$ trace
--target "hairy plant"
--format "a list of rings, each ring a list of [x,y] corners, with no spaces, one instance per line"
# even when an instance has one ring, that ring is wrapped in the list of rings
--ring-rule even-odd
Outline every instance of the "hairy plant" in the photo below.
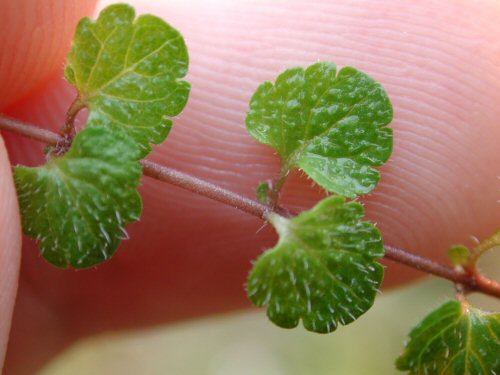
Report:
[[[355,199],[374,190],[381,176],[377,168],[388,160],[393,149],[392,105],[382,85],[353,67],[337,68],[333,62],[322,61],[305,68],[296,67],[285,70],[274,81],[261,84],[251,99],[246,124],[250,136],[274,149],[282,160],[279,176],[259,184],[255,201],[196,178],[144,159],[153,145],[163,142],[171,131],[174,118],[187,104],[190,86],[185,80],[189,60],[186,46],[180,33],[158,17],[146,14],[136,18],[132,7],[121,4],[106,7],[95,21],[85,17],[79,22],[64,76],[77,90],[77,95],[67,114],[67,119],[59,135],[0,116],[0,129],[13,131],[48,143],[47,164],[37,167],[16,166],[14,173],[25,233],[39,242],[41,253],[48,262],[58,267],[87,268],[109,260],[127,236],[127,223],[141,220],[142,202],[137,189],[143,173],[162,181],[174,184],[232,206],[263,219],[275,228],[279,236],[278,243],[257,259],[249,275],[247,289],[250,300],[257,306],[266,306],[269,319],[280,327],[293,328],[301,322],[307,330],[326,334],[354,321],[372,307],[385,272],[379,260],[385,257],[450,280],[456,285],[457,297],[433,311],[412,331],[404,352],[396,361],[397,368],[412,374],[500,374],[500,314],[483,312],[471,306],[466,298],[468,293],[478,291],[500,298],[500,284],[481,275],[476,266],[478,259],[487,251],[500,245],[500,230],[471,250],[461,245],[451,246],[449,254],[454,267],[445,266],[383,243],[382,235],[375,225],[364,220],[364,207]],[[288,176],[294,169],[299,169],[330,194],[307,211],[295,214],[280,205],[279,196]],[[77,133],[74,126],[75,117],[82,108],[90,110],[86,127]]]

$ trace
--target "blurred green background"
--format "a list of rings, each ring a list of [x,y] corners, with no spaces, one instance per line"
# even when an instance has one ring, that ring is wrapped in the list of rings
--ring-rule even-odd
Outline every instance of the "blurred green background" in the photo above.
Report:
[[[374,307],[357,321],[328,335],[321,335],[310,333],[301,328],[286,330],[273,326],[267,319],[263,310],[253,310],[223,315],[145,330],[118,334],[103,335],[83,340],[72,347],[47,366],[39,375],[136,374],[208,375],[327,375],[353,375],[402,374],[394,369],[394,360],[402,350],[407,333],[427,313],[449,298],[453,297],[453,288],[450,282],[436,279],[427,279],[400,289],[382,293],[376,301]],[[500,258],[492,253],[485,256],[483,268],[486,274],[500,276]],[[499,301],[483,296],[471,296],[471,302],[479,308],[500,311]]]

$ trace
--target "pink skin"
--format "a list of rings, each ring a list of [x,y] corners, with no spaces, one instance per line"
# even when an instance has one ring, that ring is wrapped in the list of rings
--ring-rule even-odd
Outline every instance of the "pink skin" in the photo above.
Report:
[[[209,2],[199,0],[185,4],[137,5],[138,12],[151,12],[163,17],[184,33],[191,57],[189,80],[193,87],[186,110],[175,122],[174,130],[164,145],[156,147],[151,159],[187,172],[251,197],[258,182],[276,176],[280,161],[269,148],[257,144],[247,135],[244,125],[249,98],[260,82],[272,79],[287,66],[307,65],[318,60],[331,60],[342,66],[353,65],[373,76],[386,87],[394,105],[395,148],[391,161],[382,168],[382,183],[364,200],[369,218],[377,223],[388,243],[444,262],[447,245],[460,242],[471,244],[470,236],[482,238],[493,232],[500,221],[498,205],[500,147],[500,43],[499,4],[492,1],[366,1],[362,4],[349,1],[270,1],[271,6],[261,1]],[[41,259],[33,242],[25,238],[18,294],[5,373],[29,373],[78,337],[106,330],[114,330],[156,324],[249,306],[243,287],[252,259],[275,241],[275,234],[259,220],[234,209],[144,177],[141,189],[144,201],[143,221],[129,227],[130,240],[125,242],[113,260],[94,269],[78,272],[55,269]],[[75,92],[61,79],[63,60],[76,18],[91,12],[91,4],[83,5],[60,22],[47,22],[46,29],[61,27],[54,35],[61,40],[54,44],[52,33],[30,32],[41,22],[62,18],[52,10],[67,7],[62,0],[36,11],[39,16],[17,26],[21,41],[8,49],[0,42],[0,56],[17,56],[17,63],[6,69],[0,64],[0,82],[12,82],[0,87],[0,110],[9,115],[49,129],[58,130]],[[15,293],[17,265],[20,251],[19,222],[8,164],[0,143],[0,286],[0,322],[8,321]],[[282,202],[296,209],[311,206],[322,194],[303,177],[295,174],[286,184]],[[11,134],[3,134],[12,163],[39,164],[42,160],[42,145]],[[387,261],[386,287],[416,278],[417,273]],[[0,326],[0,354],[6,345],[8,324]],[[0,25],[0,40],[14,24]],[[19,2],[21,10],[15,17],[34,12]],[[27,34],[40,39],[34,49]]]

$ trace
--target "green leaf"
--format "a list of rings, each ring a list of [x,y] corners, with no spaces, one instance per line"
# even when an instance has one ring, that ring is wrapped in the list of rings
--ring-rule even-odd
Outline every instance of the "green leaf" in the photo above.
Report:
[[[449,301],[432,312],[418,325],[411,332],[405,351],[397,360],[396,365],[399,370],[407,371],[411,374],[483,375],[500,373],[500,314],[488,314],[457,301]]]
[[[335,64],[328,62],[319,62],[304,69],[299,67],[289,69],[279,75],[275,84],[268,82],[261,85],[252,97],[246,121],[248,131],[257,140],[274,148],[282,159],[285,175],[293,168],[301,168],[315,181],[328,191],[353,198],[360,194],[368,193],[376,186],[380,178],[379,173],[373,166],[380,166],[388,160],[392,151],[392,130],[386,127],[392,119],[392,106],[386,93],[381,85],[365,74],[351,67],[342,68],[337,74]]]
[[[87,127],[107,126],[115,130],[123,131],[140,143],[144,156],[151,150],[150,144],[159,144],[165,139],[172,126],[171,117],[178,115],[182,110],[187,102],[190,86],[187,82],[179,79],[186,75],[188,67],[188,54],[183,38],[179,32],[159,18],[151,15],[142,15],[134,21],[135,13],[133,8],[124,4],[110,5],[102,11],[95,22],[88,18],[84,18],[79,22],[65,72],[66,79],[78,89],[78,101],[91,109]]]
[[[448,256],[452,262],[454,266],[459,267],[461,267],[468,263],[470,256],[470,252],[468,248],[463,245],[454,245],[449,248],[448,252]]]
[[[268,181],[265,181],[260,183],[259,184],[256,190],[257,199],[260,203],[268,205],[270,201],[270,185]]]
[[[288,328],[296,327],[302,317],[304,327],[309,330],[322,333],[334,331],[339,322],[345,325],[355,320],[372,306],[383,276],[383,267],[374,261],[384,256],[383,244],[381,235],[374,225],[361,220],[364,214],[363,206],[355,202],[345,203],[345,197],[332,196],[319,202],[312,210],[304,212],[291,220],[272,213],[269,219],[279,234],[279,242],[275,247],[267,251],[257,260],[249,277],[247,288],[249,297],[256,306],[268,305],[267,313],[271,321],[281,327]]]
[[[138,220],[142,210],[142,202],[137,189],[143,171],[139,163],[140,150],[136,142],[127,136],[115,134],[107,128],[92,128],[81,131],[76,137],[70,149],[64,156],[51,159],[43,166],[34,168],[26,167],[15,167],[15,179],[22,215],[22,222],[25,233],[41,242],[41,251],[44,258],[55,266],[82,268],[93,266],[107,260],[113,255],[120,243],[122,238],[127,236],[124,228],[126,224]]]

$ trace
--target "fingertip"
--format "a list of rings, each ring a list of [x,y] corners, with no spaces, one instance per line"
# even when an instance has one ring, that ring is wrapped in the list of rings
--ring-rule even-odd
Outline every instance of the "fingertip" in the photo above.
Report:
[[[0,283],[1,287],[0,298],[0,373],[2,368],[6,351],[13,309],[17,290],[19,267],[21,252],[21,230],[20,219],[15,189],[10,165],[4,143],[0,136],[0,211],[2,214],[0,217]]]
[[[28,0],[6,1],[0,2],[0,12],[2,19],[0,26],[0,83],[0,110],[24,95],[41,83],[54,71],[60,67],[69,49],[76,24],[81,17],[91,14],[95,6],[97,0],[68,1],[58,0],[35,2]]]

